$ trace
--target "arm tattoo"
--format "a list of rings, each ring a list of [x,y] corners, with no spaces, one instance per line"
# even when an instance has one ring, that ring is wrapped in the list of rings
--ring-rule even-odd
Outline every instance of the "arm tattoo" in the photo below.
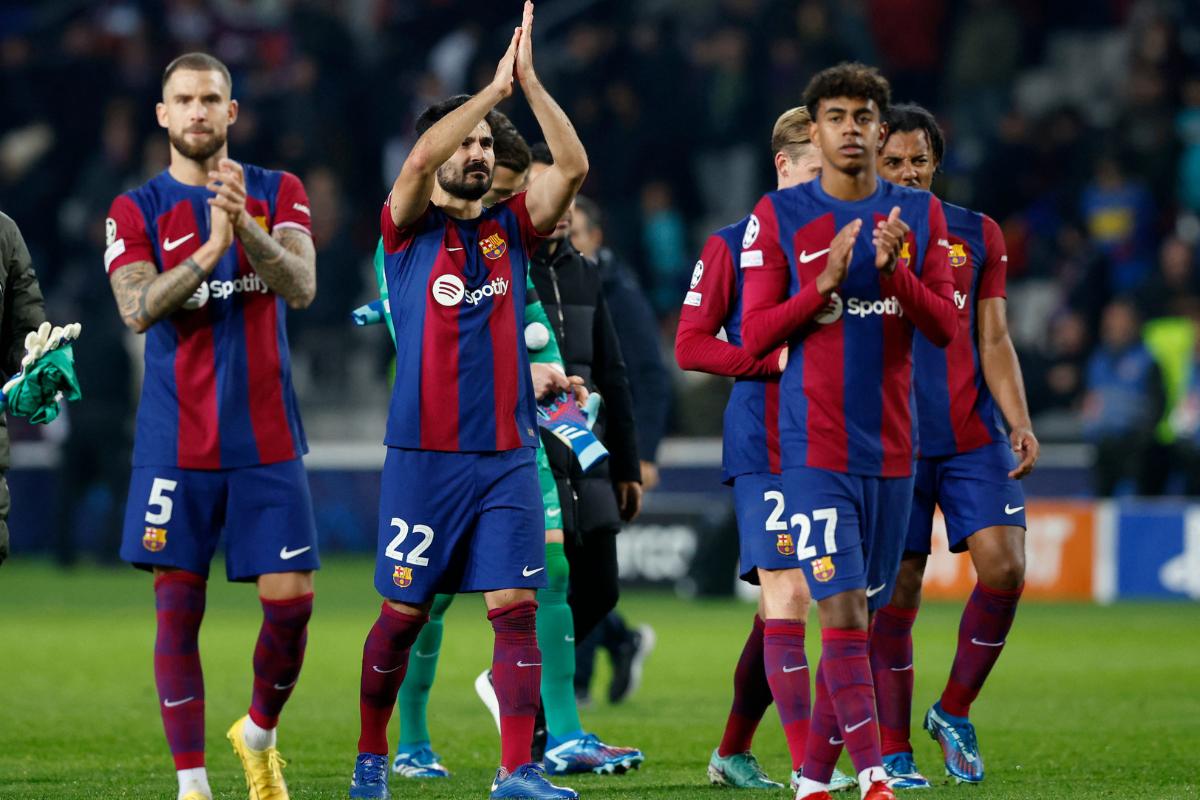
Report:
[[[255,222],[251,221],[238,230],[238,237],[251,265],[271,290],[280,295],[292,308],[302,308],[310,304],[316,293],[315,250],[311,237],[305,232],[292,228],[279,228],[271,235]]]
[[[155,322],[171,314],[185,303],[207,277],[207,272],[192,258],[188,258],[176,267],[163,273],[159,274],[153,264],[145,261],[133,263],[119,269],[111,276],[110,281],[122,319],[130,328],[142,333]]]

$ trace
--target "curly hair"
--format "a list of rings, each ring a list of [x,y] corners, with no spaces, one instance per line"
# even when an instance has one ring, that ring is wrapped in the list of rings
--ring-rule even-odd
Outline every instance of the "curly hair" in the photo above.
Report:
[[[804,104],[813,118],[817,118],[820,101],[838,97],[857,98],[866,98],[875,102],[881,115],[886,113],[890,104],[890,85],[886,78],[876,68],[857,62],[844,62],[816,73],[804,91]]]
[[[899,104],[890,108],[885,117],[887,125],[887,135],[917,131],[925,131],[935,162],[939,164],[944,160],[945,140],[943,132],[932,113],[918,104]],[[886,144],[886,138],[882,141]]]

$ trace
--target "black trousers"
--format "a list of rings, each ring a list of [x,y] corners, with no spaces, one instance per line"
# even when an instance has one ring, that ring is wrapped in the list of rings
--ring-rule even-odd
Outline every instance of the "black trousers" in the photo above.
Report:
[[[568,602],[572,611],[577,648],[617,604],[619,594],[616,540],[617,529],[600,529],[575,537],[569,534],[565,536],[564,549],[570,570],[570,584]]]

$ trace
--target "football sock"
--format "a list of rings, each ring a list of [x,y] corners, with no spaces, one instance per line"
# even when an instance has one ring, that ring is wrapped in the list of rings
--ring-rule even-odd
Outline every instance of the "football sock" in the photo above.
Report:
[[[804,759],[810,723],[810,677],[804,647],[805,626],[801,621],[781,619],[767,619],[764,626],[763,653],[766,675],[784,730],[794,769],[800,769]]]
[[[854,629],[824,629],[822,633],[823,652],[821,665],[826,685],[833,702],[845,747],[857,772],[883,765],[871,671],[868,653],[868,635],[866,631]]]
[[[582,735],[582,727],[576,704],[573,681],[575,670],[575,645],[572,613],[567,601],[569,569],[562,542],[548,543],[546,547],[546,573],[548,584],[546,588],[538,590],[536,620],[537,640],[542,656],[541,685],[540,689],[548,733],[555,741],[562,742]]]
[[[364,645],[361,672],[360,697],[360,713],[361,729],[358,747],[360,753],[388,755],[387,727],[398,690],[404,679],[410,648],[427,619],[426,615],[410,615],[394,610],[386,602],[381,605],[380,614],[367,636]]]
[[[797,792],[798,797],[827,788],[843,748],[843,737],[839,730],[836,713],[824,676],[825,662],[823,657],[817,669],[814,698],[811,715],[810,734],[807,740],[803,768],[803,778],[801,790]]]
[[[261,750],[274,744],[273,732],[278,723],[280,712],[292,693],[301,671],[307,639],[307,625],[312,613],[313,593],[308,593],[299,597],[283,600],[261,599],[263,619],[253,657],[254,682],[249,716],[255,728],[273,733],[268,738],[254,733],[255,741],[251,742],[252,728],[246,725],[246,743],[252,749]],[[269,738],[269,744],[261,744]]]
[[[526,600],[488,611],[488,616],[495,633],[492,673],[493,681],[500,709],[501,733],[501,765],[509,772],[530,761],[533,731],[538,708],[542,667],[536,632],[536,601]]]
[[[977,582],[964,611],[960,624],[956,654],[947,684],[940,701],[942,709],[954,716],[967,717],[972,703],[978,695],[989,673],[999,657],[1014,620],[1023,585],[1012,591],[996,590]]]
[[[876,612],[870,634],[869,648],[881,737],[882,755],[913,751],[910,740],[910,724],[914,678],[912,629],[918,610],[898,608],[888,604]]]
[[[444,616],[455,597],[450,594],[435,595],[429,614],[428,622],[424,625],[413,646],[406,675],[397,698],[400,721],[400,750],[406,746],[428,744],[431,740],[427,724],[427,706],[430,693],[436,674],[444,629]]]
[[[277,728],[266,729],[261,727],[251,718],[247,718],[243,727],[243,741],[249,749],[256,751],[262,751],[275,746],[277,742]]]
[[[205,767],[204,685],[198,646],[198,635],[205,608],[206,580],[197,574],[181,571],[160,573],[154,580],[157,626],[154,656],[154,671],[164,729],[177,771]]]
[[[178,784],[179,788],[177,797],[182,798],[186,793],[198,791],[211,800],[212,794],[207,777],[206,767],[184,769],[177,770]]]
[[[755,731],[772,700],[771,687],[768,682],[764,658],[764,621],[756,615],[734,672],[734,692],[732,704],[718,752],[721,757],[749,751]]]

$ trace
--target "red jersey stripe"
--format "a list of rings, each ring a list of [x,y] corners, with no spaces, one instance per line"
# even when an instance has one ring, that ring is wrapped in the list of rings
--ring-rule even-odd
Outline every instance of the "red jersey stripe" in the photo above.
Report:
[[[780,439],[779,434],[779,382],[767,382],[764,387],[764,416],[769,467],[772,474],[780,474],[782,470],[781,465]]]
[[[516,422],[516,403],[521,395],[518,380],[517,325],[513,300],[515,293],[510,287],[510,291],[492,296],[493,308],[488,318],[488,325],[493,351],[493,379],[496,421],[496,450],[505,450],[519,447],[523,444]],[[506,248],[492,274],[497,278],[507,281],[511,288],[513,273],[510,257],[511,250]],[[481,230],[480,239],[486,238],[485,231]],[[497,225],[497,232],[504,233]]]
[[[179,416],[177,453],[178,465],[186,469],[219,469],[221,465],[213,330],[206,311],[177,316],[170,319],[178,335],[174,364],[177,404]]]
[[[433,285],[441,275],[458,273],[445,247],[463,247],[453,224],[446,228],[446,245],[439,251],[428,278],[430,287],[425,291],[425,311],[421,358],[420,397],[420,422],[421,448],[426,449],[459,449],[459,364],[460,352],[459,319],[460,303],[445,306],[436,301]],[[403,387],[396,387],[394,391],[404,391]]]

